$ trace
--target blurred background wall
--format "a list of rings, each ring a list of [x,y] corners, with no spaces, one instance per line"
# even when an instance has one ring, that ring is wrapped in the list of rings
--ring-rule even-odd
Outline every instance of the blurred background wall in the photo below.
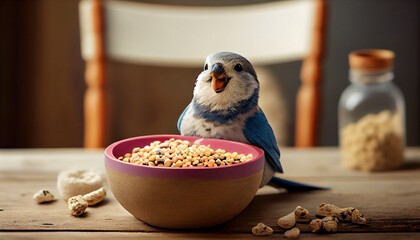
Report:
[[[0,8],[0,148],[62,147],[83,147],[83,95],[86,87],[84,81],[84,63],[80,55],[80,47],[78,13],[78,0],[1,0]],[[350,51],[365,48],[383,48],[395,51],[397,56],[395,65],[396,83],[405,95],[407,112],[407,145],[420,145],[420,0],[328,0],[329,13],[327,28],[327,51],[324,66],[324,76],[322,86],[322,107],[318,145],[323,146],[333,146],[338,144],[337,116],[337,104],[341,93],[348,84],[348,65],[347,56]],[[108,98],[110,104],[107,143],[131,136],[161,133],[176,133],[176,122],[179,115],[191,99],[194,81],[201,69],[158,68],[154,66],[134,65],[108,60],[107,74],[109,79],[107,87],[111,90]],[[299,81],[300,61],[266,67],[278,80],[275,85],[282,94],[283,103],[279,105],[279,113],[284,121],[284,145],[293,145],[294,103]],[[163,0],[159,2],[205,4],[220,4],[224,1],[188,1]],[[238,2],[254,2],[249,0],[234,0]]]

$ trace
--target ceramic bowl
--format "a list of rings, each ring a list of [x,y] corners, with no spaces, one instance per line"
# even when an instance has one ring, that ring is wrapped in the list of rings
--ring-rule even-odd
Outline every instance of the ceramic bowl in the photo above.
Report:
[[[172,135],[153,135],[125,139],[112,144],[105,149],[105,165],[107,182],[112,192],[121,205],[136,218],[144,222],[157,227],[178,229],[185,228],[204,228],[221,224],[235,217],[250,203],[259,188],[262,177],[264,165],[264,154],[261,149],[251,145],[225,140]],[[129,152],[136,147],[143,147],[157,140],[162,142],[171,138],[186,140],[193,142],[200,139],[201,144],[208,145],[214,149],[220,148],[230,152],[235,152],[254,155],[252,159],[246,162],[232,165],[213,168],[202,167],[180,168],[169,168],[137,165],[120,161],[116,158]]]

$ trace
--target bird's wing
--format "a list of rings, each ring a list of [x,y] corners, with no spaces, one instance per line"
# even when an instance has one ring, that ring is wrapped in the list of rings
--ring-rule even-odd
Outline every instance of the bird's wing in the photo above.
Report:
[[[276,140],[272,129],[268,122],[264,113],[260,109],[246,121],[245,126],[244,133],[245,137],[251,144],[261,148],[264,150],[266,158],[275,171],[282,173],[283,171],[280,161],[280,152],[278,148]]]
[[[191,103],[184,109],[184,110],[181,114],[178,120],[177,124],[177,128],[180,133],[181,131],[181,123],[184,117],[184,116],[190,107]]]

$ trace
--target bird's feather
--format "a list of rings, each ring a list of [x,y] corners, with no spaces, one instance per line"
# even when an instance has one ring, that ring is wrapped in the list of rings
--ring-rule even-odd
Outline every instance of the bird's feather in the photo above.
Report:
[[[263,149],[265,153],[266,159],[270,164],[276,172],[282,173],[283,171],[280,161],[280,152],[278,148],[276,140],[272,129],[268,122],[266,117],[260,108],[252,117],[248,118],[245,124],[244,134],[246,139],[252,144],[259,147]]]
[[[184,117],[189,108],[190,108],[191,104],[191,102],[184,110],[181,114],[178,120],[177,124],[177,128],[180,133],[181,131],[181,124]]]

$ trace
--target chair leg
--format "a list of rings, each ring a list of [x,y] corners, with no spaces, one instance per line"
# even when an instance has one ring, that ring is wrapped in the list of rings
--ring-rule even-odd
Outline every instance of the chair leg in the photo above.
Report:
[[[92,26],[91,38],[93,49],[93,54],[91,58],[87,60],[86,64],[85,81],[86,79],[87,88],[84,101],[85,133],[84,146],[87,148],[103,148],[105,144],[106,116],[106,103],[105,80],[105,63],[104,40],[104,25],[103,8],[101,0],[92,0],[92,18],[91,22]]]
[[[87,89],[85,94],[84,105],[85,126],[85,130],[84,148],[103,148],[105,144],[106,115],[106,96],[104,88],[105,82],[104,69],[104,65],[103,61],[92,60],[87,62],[86,67],[86,77]]]
[[[316,145],[316,139],[318,131],[318,127],[320,107],[320,92],[319,88],[321,80],[322,70],[322,62],[324,53],[325,45],[326,14],[327,10],[326,4],[326,0],[317,0],[314,24],[312,36],[312,44],[308,55],[302,64],[301,75],[301,86],[298,92],[296,103],[296,118],[295,147],[312,147]]]

